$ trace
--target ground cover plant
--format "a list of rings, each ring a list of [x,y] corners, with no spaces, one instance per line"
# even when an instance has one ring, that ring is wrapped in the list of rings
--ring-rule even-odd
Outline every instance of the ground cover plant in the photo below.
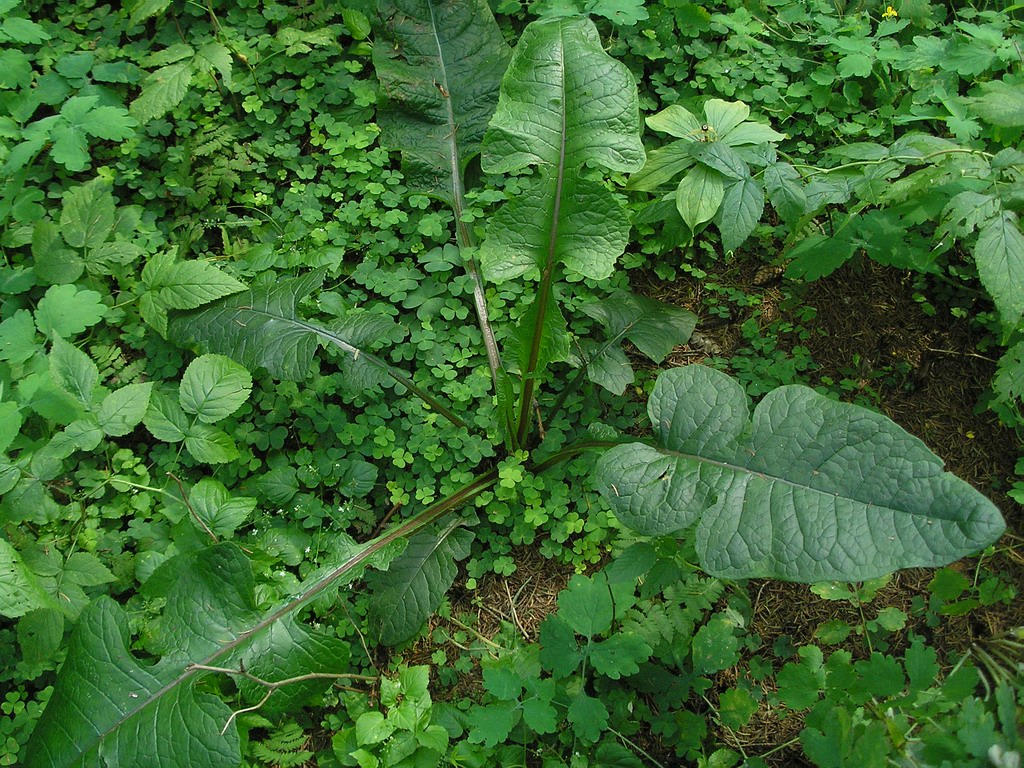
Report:
[[[745,376],[695,364],[656,371],[676,348],[696,345],[694,312],[629,289],[633,276],[694,277],[715,299],[700,310],[748,302],[710,273],[742,248],[797,285],[866,259],[915,275],[924,309],[969,320],[999,360],[987,404],[1008,427],[1020,429],[1022,282],[1019,26],[1010,12],[931,6],[861,10],[788,3],[710,12],[697,4],[444,2],[405,0],[370,5],[140,2],[129,7],[5,5],[2,243],[0,326],[0,573],[4,763],[32,765],[764,765],[795,750],[812,764],[1012,764],[1020,755],[1020,618],[954,657],[929,645],[925,632],[985,606],[1019,605],[1008,579],[986,569],[938,571],[911,610],[870,605],[896,569],[944,566],[979,550],[1009,553],[1002,510],[884,414],[799,384],[796,367],[743,364],[776,348],[707,361]],[[445,596],[515,572],[524,547],[575,573],[532,635],[514,622],[488,637]],[[816,595],[857,608],[857,620],[823,622],[800,648],[759,637],[747,579],[811,582]],[[765,713],[798,726],[789,740],[752,752],[737,735]],[[943,75],[903,96],[891,83],[903,71],[911,87],[930,66]],[[757,66],[729,59],[749,41],[766,56]],[[431,666],[402,659],[432,636]],[[437,610],[458,636],[440,637],[427,621]],[[472,696],[449,692],[475,670],[480,682]],[[819,54],[807,89],[805,48]]]

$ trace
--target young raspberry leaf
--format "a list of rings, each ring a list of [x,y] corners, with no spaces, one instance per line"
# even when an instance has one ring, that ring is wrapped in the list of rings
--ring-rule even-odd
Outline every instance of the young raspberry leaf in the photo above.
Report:
[[[92,394],[99,381],[99,372],[95,363],[82,351],[59,337],[55,337],[49,356],[50,372],[58,386],[87,408],[92,404]]]
[[[215,423],[232,414],[246,402],[252,390],[252,377],[246,369],[226,356],[214,354],[205,354],[192,361],[186,370],[179,388],[180,405],[187,413],[195,415],[200,421],[209,424]]]
[[[96,417],[104,433],[114,437],[127,435],[142,421],[147,412],[153,386],[152,381],[127,385],[107,395],[100,404]]]

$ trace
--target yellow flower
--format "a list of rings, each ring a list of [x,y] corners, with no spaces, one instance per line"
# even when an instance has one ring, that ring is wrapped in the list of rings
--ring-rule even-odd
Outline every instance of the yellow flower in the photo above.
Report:
[[[887,6],[885,11],[882,15],[882,19],[891,19],[898,18],[898,13],[893,7],[892,5]]]

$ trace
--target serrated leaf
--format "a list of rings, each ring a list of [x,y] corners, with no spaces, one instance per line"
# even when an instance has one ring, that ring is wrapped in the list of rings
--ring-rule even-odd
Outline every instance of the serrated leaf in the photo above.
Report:
[[[733,631],[732,625],[724,619],[714,618],[698,630],[692,641],[692,656],[694,672],[698,674],[712,674],[733,666],[738,660],[739,642]]]
[[[26,362],[41,348],[37,341],[36,328],[35,322],[30,311],[25,309],[20,309],[0,323],[0,360],[5,360],[17,365]]]
[[[981,96],[968,99],[973,111],[985,121],[997,126],[1009,128],[1016,128],[1024,126],[1024,96],[1021,83],[1009,83],[1004,79],[990,81],[979,85]]]
[[[127,385],[107,395],[100,404],[96,416],[100,427],[106,435],[114,437],[127,435],[137,427],[146,415],[153,386],[152,381]]]
[[[55,603],[38,582],[37,578],[22,562],[16,550],[5,540],[0,537],[0,615],[9,618],[17,618],[37,609],[52,607]]]
[[[558,615],[549,615],[542,622],[540,628],[540,646],[539,657],[541,665],[557,678],[564,678],[574,673],[585,655],[580,651],[576,638],[576,633],[566,620]]]
[[[692,229],[712,219],[720,206],[724,197],[725,189],[722,174],[704,165],[696,165],[681,180],[675,192],[676,207],[687,226]]]
[[[591,578],[578,574],[573,576],[568,585],[558,596],[559,615],[575,632],[588,638],[602,634],[610,629],[614,615],[614,605],[612,595],[605,574],[599,573]]]
[[[522,702],[522,714],[525,724],[538,734],[554,733],[557,729],[557,712],[551,703],[549,696],[529,698]],[[541,685],[547,684],[553,694],[553,681],[541,681]]]
[[[115,204],[108,184],[97,178],[96,180],[69,190],[63,194],[60,224],[62,237],[70,246],[78,248],[95,248],[105,241],[113,228],[115,221]]]
[[[736,250],[750,235],[761,218],[764,206],[764,193],[760,184],[753,177],[747,176],[725,186],[722,203],[715,216],[715,222],[722,234],[722,246],[726,252]]]
[[[245,368],[227,357],[215,354],[205,354],[192,361],[186,369],[179,387],[180,402],[184,410],[207,424],[215,423],[232,414],[246,402],[252,390],[252,377]]]
[[[783,220],[790,222],[797,220],[808,211],[808,199],[800,175],[791,164],[780,162],[776,162],[766,167],[763,174],[765,188],[772,206]]]
[[[180,61],[159,69],[147,76],[142,85],[142,91],[130,106],[129,111],[134,118],[143,124],[153,119],[164,115],[183,100],[193,75],[192,65],[190,61]]]
[[[1016,325],[1024,314],[1024,270],[1024,239],[1017,216],[1013,212],[1005,211],[981,228],[973,253],[981,281],[995,303],[1004,325],[1010,328]]]
[[[856,244],[850,237],[836,238],[818,234],[813,234],[798,243],[787,255],[791,260],[786,270],[786,277],[795,279],[801,278],[807,281],[812,281],[829,275],[852,257],[856,249]]]
[[[255,508],[257,499],[250,497],[232,496],[223,484],[210,478],[203,478],[192,489],[189,495],[189,501],[196,515],[215,536],[228,538],[245,521]]]
[[[467,725],[469,729],[469,741],[476,743],[482,743],[485,747],[492,748],[507,739],[517,720],[518,708],[518,703],[508,702],[500,702],[484,706],[479,706],[472,708],[467,716]]]
[[[188,434],[190,426],[188,418],[176,399],[171,398],[157,390],[152,392],[148,409],[143,419],[143,423],[155,439],[173,443],[183,441]]]
[[[368,586],[372,593],[368,617],[371,624],[377,628],[380,642],[386,645],[394,645],[412,637],[438,606],[457,575],[456,561],[468,556],[473,534],[456,522],[437,532],[426,531],[410,538],[405,551],[394,560],[387,571],[373,573],[368,580]]]
[[[143,273],[143,278],[150,290],[156,292],[160,303],[165,309],[193,309],[210,302],[244,290],[245,285],[208,262],[196,260],[176,262],[171,254],[159,254],[151,259]]]
[[[631,632],[620,631],[612,635],[607,639],[590,646],[588,657],[596,672],[614,680],[638,674],[641,664],[647,661],[651,655],[653,649],[638,635]]]
[[[719,697],[718,715],[724,725],[734,730],[738,730],[746,726],[758,709],[758,703],[748,691],[740,688],[731,688],[721,693]]]
[[[69,338],[100,322],[108,309],[101,303],[101,296],[98,292],[89,290],[79,290],[75,285],[54,285],[49,288],[38,304],[35,313],[35,320],[40,332],[49,337],[55,335],[65,338]]]
[[[80,586],[98,586],[116,580],[108,568],[104,566],[96,555],[86,552],[75,552],[69,556],[64,565],[62,572],[63,579]]]
[[[32,234],[32,250],[35,274],[43,281],[50,284],[67,284],[79,279],[85,268],[85,262],[76,252],[67,247],[61,237],[58,225],[48,219],[43,219],[35,223]]]
[[[993,389],[1000,398],[1006,401],[1016,398],[1024,398],[1024,342],[1019,342],[1007,350],[1000,359],[993,383]]]
[[[160,14],[170,5],[170,0],[136,0],[131,6],[131,11],[130,22],[133,24],[138,24],[153,16]]]
[[[586,742],[594,743],[599,739],[601,734],[608,724],[609,716],[607,709],[601,700],[590,696],[581,691],[568,707],[567,716],[575,735]]]
[[[82,351],[59,337],[55,337],[49,356],[50,372],[57,385],[83,405],[89,407],[92,403],[92,394],[99,381],[99,372],[95,363]]]
[[[204,424],[199,423],[190,426],[185,437],[185,446],[194,459],[202,463],[213,464],[227,463],[236,460],[239,456],[238,450],[233,440],[223,431]]]
[[[900,568],[942,565],[994,542],[1006,527],[997,508],[969,485],[943,470],[942,462],[921,443],[884,416],[855,405],[836,402],[802,386],[787,386],[772,391],[756,406],[752,421],[743,387],[724,374],[699,365],[667,370],[659,378],[647,408],[655,431],[656,447],[637,443],[614,447],[599,460],[596,471],[598,486],[623,524],[650,535],[669,533],[697,523],[696,549],[706,571],[729,578],[773,577],[812,582],[828,580],[858,581],[886,574]]]
[[[625,362],[629,376],[622,387],[618,387],[625,377],[616,380],[601,374],[601,369],[593,367],[593,362],[609,356],[612,351],[619,352],[617,345],[623,340],[628,340],[641,352],[658,364],[677,346],[688,342],[698,320],[691,312],[663,302],[623,292],[618,292],[609,297],[583,306],[582,311],[602,324],[608,336],[607,343],[590,358],[592,367],[587,372],[592,380],[618,394],[633,380],[632,370],[623,354],[618,363]]]

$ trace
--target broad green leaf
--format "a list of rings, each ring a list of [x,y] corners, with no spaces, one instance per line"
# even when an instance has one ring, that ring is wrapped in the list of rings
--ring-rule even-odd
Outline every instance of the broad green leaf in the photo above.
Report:
[[[994,125],[1009,128],[1018,128],[1024,126],[1024,88],[1021,83],[1010,83],[1003,79],[979,84],[980,96],[968,100],[974,112],[984,120]]]
[[[252,377],[245,368],[226,356],[215,354],[205,354],[191,361],[182,378],[179,389],[180,403],[186,412],[196,416],[200,421],[210,424],[220,421],[233,413],[246,402],[252,390]]]
[[[55,608],[40,608],[29,612],[20,619],[17,629],[19,643],[24,661],[31,665],[45,663],[55,656],[63,642],[65,622],[63,614]]]
[[[0,360],[5,360],[17,365],[26,362],[40,349],[40,345],[37,341],[36,326],[31,312],[26,309],[20,309],[0,323]]]
[[[118,604],[106,597],[97,599],[80,615],[52,696],[34,731],[25,764],[28,768],[96,765],[143,765],[169,768],[180,765],[185,754],[189,765],[234,768],[241,760],[238,733],[229,707],[221,698],[192,685],[203,674],[191,665],[237,666],[239,661],[265,679],[277,680],[292,676],[296,669],[312,673],[337,670],[337,654],[345,652],[338,641],[291,622],[284,610],[265,616],[256,610],[252,574],[247,557],[233,545],[221,544],[165,563],[161,595],[167,604],[151,645],[168,650],[158,664],[141,663],[130,653],[129,619]],[[341,578],[336,572],[308,589],[323,588],[323,580]],[[254,704],[262,695],[247,699]]]
[[[744,122],[749,116],[750,111],[748,106],[741,102],[728,102],[718,99],[711,99],[704,104],[706,121],[711,130],[712,138],[719,141],[726,141],[730,133]]]
[[[218,537],[229,537],[245,521],[255,508],[257,499],[250,497],[233,497],[221,482],[208,478],[203,478],[193,487],[188,500],[198,518]]]
[[[606,577],[602,572],[590,578],[578,574],[573,577],[566,588],[558,596],[559,616],[577,633],[589,638],[605,633],[611,628],[614,615],[614,602]]]
[[[760,220],[764,207],[764,192],[759,182],[748,175],[725,186],[722,202],[715,217],[715,222],[722,234],[722,247],[727,252],[736,250],[750,235]]]
[[[189,431],[189,419],[177,400],[169,397],[159,390],[154,390],[151,395],[148,409],[143,419],[143,423],[152,435],[159,440],[172,443],[179,442],[185,439]]]
[[[163,306],[168,309],[193,309],[215,300],[244,290],[245,285],[208,262],[198,260],[176,261],[171,253],[164,252],[153,257],[143,270],[142,277],[148,288],[156,293]]]
[[[98,292],[90,290],[79,290],[75,285],[54,285],[49,288],[38,304],[35,313],[36,324],[41,332],[48,337],[54,335],[69,338],[100,322],[108,309],[101,303],[101,296]]]
[[[490,173],[506,173],[536,166],[550,174],[562,167],[564,174],[575,173],[585,164],[623,172],[637,171],[643,165],[644,153],[639,138],[638,102],[633,79],[624,65],[605,54],[596,28],[588,20],[559,18],[534,22],[524,31],[502,84],[498,106],[484,140],[483,166]]]
[[[71,189],[63,194],[60,222],[60,233],[68,245],[77,248],[95,248],[105,242],[114,226],[116,214],[114,201],[108,184],[99,178],[88,183]]]
[[[575,631],[561,615],[550,614],[542,622],[540,628],[540,643],[539,660],[542,666],[557,678],[567,677],[575,671],[584,657],[577,642]]]
[[[138,24],[153,16],[160,14],[169,6],[171,0],[137,0],[130,5],[131,13],[130,20],[132,24]]]
[[[17,618],[37,609],[51,607],[55,605],[53,600],[40,585],[37,578],[22,562],[16,550],[5,540],[0,537],[0,615],[9,618]]]
[[[596,672],[611,679],[618,679],[638,674],[641,664],[645,663],[651,655],[653,649],[636,633],[622,631],[611,635],[608,639],[593,644],[590,648],[588,657]]]
[[[504,280],[536,268],[538,275],[548,274],[558,262],[577,274],[596,279],[606,279],[628,240],[629,221],[617,200],[603,185],[583,175],[583,165],[627,172],[639,170],[645,157],[639,138],[639,115],[635,85],[626,67],[605,54],[595,28],[589,20],[563,17],[538,20],[525,29],[502,83],[498,106],[483,142],[482,166],[490,173],[509,173],[537,165],[539,174],[526,191],[505,205],[492,220],[479,258],[489,279]]]
[[[729,181],[751,177],[748,165],[738,152],[725,143],[717,142],[702,142],[690,144],[690,153],[695,160],[719,172]]]
[[[767,125],[750,121],[745,121],[728,132],[725,137],[718,137],[720,141],[732,147],[774,143],[784,140],[786,136],[775,131]]]
[[[712,674],[733,666],[739,659],[739,642],[733,631],[732,625],[722,618],[714,618],[698,630],[692,641],[692,656],[694,672],[698,674]]]
[[[792,165],[782,162],[777,162],[766,167],[763,174],[763,179],[769,200],[772,206],[782,219],[787,222],[794,222],[808,211],[808,199],[799,173]]]
[[[1024,399],[1024,342],[1018,342],[1004,353],[999,362],[996,375],[993,381],[993,389],[998,396],[1006,402],[1014,398]]]
[[[159,69],[147,76],[142,85],[142,91],[130,106],[130,114],[142,124],[163,115],[181,102],[186,94],[193,75],[192,61],[180,61]]]
[[[23,421],[18,404],[14,402],[9,401],[0,403],[0,451],[6,450],[18,435],[20,431]]]
[[[639,22],[649,18],[649,14],[643,6],[643,0],[588,0],[584,9],[587,14],[605,17],[617,25],[624,26],[634,26]]]
[[[273,377],[290,380],[302,380],[311,373],[313,356],[321,341],[315,327],[305,322],[298,313],[298,304],[322,284],[324,273],[316,271],[297,278],[282,279],[268,286],[254,287],[194,310],[176,315],[169,323],[168,336],[174,343],[184,344],[201,343],[211,352],[231,357],[251,372],[263,366]]]
[[[1024,241],[1017,215],[1005,210],[1001,215],[982,227],[973,251],[981,282],[992,297],[1005,326],[1011,328],[1019,322],[1024,312]]]
[[[692,229],[712,219],[720,206],[724,197],[724,183],[722,174],[704,165],[696,165],[683,178],[678,185],[675,196],[677,209],[685,222]]]
[[[790,278],[801,278],[807,281],[812,281],[830,274],[841,266],[852,257],[856,249],[856,242],[849,237],[836,238],[818,234],[813,234],[799,242],[787,255],[791,258],[785,274]]]
[[[605,705],[600,699],[589,696],[586,692],[581,691],[571,703],[567,711],[567,719],[573,727],[573,733],[584,741],[592,743],[596,742],[608,724],[609,714]]]
[[[543,318],[539,319],[543,304],[537,300],[532,303],[526,313],[517,324],[513,338],[509,340],[510,348],[508,358],[517,364],[519,372],[544,370],[548,364],[566,360],[569,354],[570,342],[566,321],[553,294],[549,294]],[[536,358],[530,358],[531,350],[536,351]],[[536,347],[530,346],[536,341]]]
[[[615,261],[627,246],[630,226],[627,213],[606,188],[597,182],[582,178],[574,181],[572,195],[562,199],[558,208],[557,237],[552,241],[553,202],[548,180],[541,178],[524,185],[524,191],[500,209],[490,220],[487,239],[481,247],[480,256],[481,265],[488,280],[502,282],[527,274],[537,279],[550,260],[565,266],[568,271],[595,280],[605,280],[614,270]]]
[[[48,219],[43,219],[35,223],[32,235],[32,249],[35,275],[48,284],[67,284],[76,281],[85,269],[85,263],[79,254],[67,247],[61,236],[61,231],[57,224]]]
[[[368,586],[372,594],[368,618],[377,631],[380,642],[386,645],[394,645],[412,637],[438,606],[457,575],[456,562],[468,556],[473,534],[461,526],[461,521],[454,521],[439,532],[426,531],[410,538],[405,551],[394,560],[387,571],[373,573],[368,579]]]
[[[704,129],[704,123],[686,109],[678,105],[671,105],[656,114],[646,117],[646,124],[651,129],[668,134],[677,138],[689,140],[690,142],[697,141],[707,133]]]
[[[620,395],[633,380],[632,368],[618,346],[624,340],[628,340],[641,352],[657,363],[661,363],[674,347],[688,342],[698,320],[691,312],[656,300],[619,291],[611,297],[585,305],[581,308],[584,313],[601,323],[608,337],[607,342],[590,357],[589,379]],[[611,376],[599,366],[607,358],[617,352],[618,369],[624,363],[628,378],[615,370],[616,376]]]
[[[194,459],[203,463],[212,464],[228,463],[238,458],[239,452],[233,440],[223,431],[202,423],[190,425],[185,438],[185,446]]]
[[[92,404],[93,391],[99,383],[99,372],[95,363],[82,351],[59,337],[55,337],[49,354],[50,372],[55,382],[66,392],[87,408]]]
[[[498,91],[509,57],[509,50],[485,0],[450,3],[435,0],[388,0],[377,4],[379,17],[384,20],[374,48],[373,62],[386,99],[376,117],[382,132],[381,144],[402,150],[404,177],[411,188],[440,196],[451,204],[461,195],[462,177],[467,162],[479,152],[481,140],[497,103]]]
[[[152,381],[127,385],[107,395],[100,404],[96,417],[101,428],[106,435],[114,437],[127,435],[137,427],[146,415],[153,386]]]
[[[674,178],[694,165],[695,161],[691,153],[692,143],[684,141],[676,141],[664,147],[647,152],[645,164],[642,169],[631,175],[626,188],[650,192],[656,191],[660,187],[667,184]]]
[[[884,416],[855,405],[836,402],[802,386],[786,386],[770,392],[750,415],[746,396],[738,382],[712,369],[693,365],[666,371],[659,378],[647,408],[655,431],[655,445],[633,443],[613,448],[600,459],[596,471],[599,488],[623,523],[650,536],[670,533],[697,523],[696,547],[703,566],[711,574],[728,578],[775,577],[804,582],[865,580],[902,568],[940,566],[995,542],[1006,527],[997,508],[969,485],[943,470],[942,462],[921,443]]]

